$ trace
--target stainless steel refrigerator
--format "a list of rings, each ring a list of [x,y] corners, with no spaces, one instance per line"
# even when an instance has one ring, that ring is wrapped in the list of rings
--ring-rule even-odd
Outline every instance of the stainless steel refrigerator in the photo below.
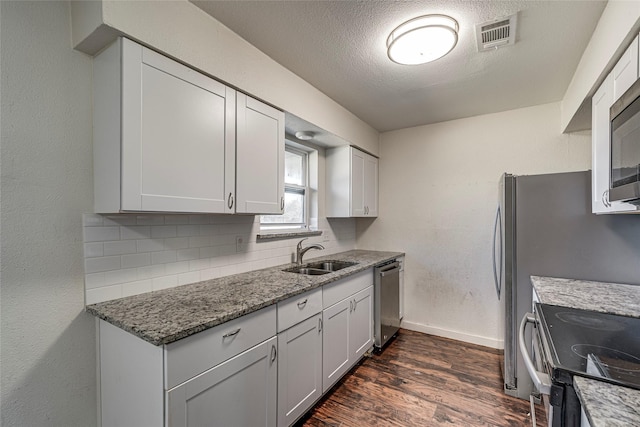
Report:
[[[505,392],[510,395],[528,399],[532,391],[532,385],[517,344],[517,323],[525,313],[531,310],[532,294],[531,275],[581,279],[617,283],[640,284],[640,215],[629,214],[607,215],[596,215],[591,213],[591,176],[589,171],[539,175],[518,176],[503,174],[500,184],[500,201],[494,226],[494,275],[497,297],[504,302],[505,321],[504,362],[503,371]]]

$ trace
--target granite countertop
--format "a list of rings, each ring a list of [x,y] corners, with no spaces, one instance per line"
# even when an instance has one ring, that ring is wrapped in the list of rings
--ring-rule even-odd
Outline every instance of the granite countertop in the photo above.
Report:
[[[629,426],[638,425],[640,418],[640,390],[637,390],[611,384],[601,381],[576,376],[574,379],[574,386],[589,420],[591,427],[602,427]]]
[[[541,303],[575,308],[619,315],[640,318],[640,286],[570,279],[531,276],[531,281]]]
[[[541,303],[581,309],[625,316],[640,318],[640,286],[570,279],[531,276],[531,281]],[[626,387],[579,376],[574,376],[574,386],[592,427],[640,425],[640,390],[631,389]]]
[[[173,342],[315,288],[322,286],[404,255],[400,252],[390,252],[355,250],[315,258],[306,261],[336,260],[356,262],[356,265],[323,275],[311,276],[282,271],[296,264],[288,264],[210,280],[163,290],[146,293],[87,306],[86,311],[155,345],[163,345]]]

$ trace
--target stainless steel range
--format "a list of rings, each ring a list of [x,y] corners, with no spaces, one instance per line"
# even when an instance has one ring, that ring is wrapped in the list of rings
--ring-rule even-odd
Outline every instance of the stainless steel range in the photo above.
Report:
[[[542,304],[535,304],[535,316],[528,313],[522,320],[520,328],[520,340],[524,342],[524,329],[527,323],[535,323],[534,347],[540,349],[536,352],[537,367],[531,357],[525,357],[525,363],[534,382],[542,394],[548,394],[550,425],[567,427],[572,426],[580,427],[580,404],[573,386],[573,375],[580,375],[640,390],[640,319],[558,306]]]

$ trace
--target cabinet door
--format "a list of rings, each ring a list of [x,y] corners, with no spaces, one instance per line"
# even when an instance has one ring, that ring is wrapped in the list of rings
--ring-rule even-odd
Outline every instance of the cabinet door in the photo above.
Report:
[[[235,212],[240,213],[269,214],[282,214],[284,205],[284,153],[285,149],[284,136],[285,132],[284,123],[284,113],[239,92],[237,98],[236,184],[237,202]]]
[[[350,308],[352,303],[352,299],[345,299],[324,310],[323,315],[323,393],[327,391],[350,367],[349,322]]]
[[[357,149],[351,148],[350,171],[351,169],[350,198],[350,210],[351,216],[365,216],[365,158],[366,154],[361,152]]]
[[[122,210],[139,211],[196,212],[229,213],[227,199],[233,191],[234,161],[235,128],[234,123],[235,91],[206,76],[124,38],[122,64]]]
[[[291,425],[311,407],[315,401],[322,396],[322,313],[318,314],[278,334],[278,349],[279,353],[278,366],[278,426],[282,427]]]
[[[613,100],[612,104],[622,96],[627,89],[629,89],[638,78],[638,37],[636,37],[612,70],[613,80]]]
[[[636,210],[635,206],[627,203],[619,202],[614,202],[610,203],[608,199],[608,194],[610,183],[610,115],[609,110],[613,102],[613,74],[610,74],[605,80],[592,98],[592,212],[599,214],[632,211]]]
[[[204,426],[236,427],[255,426],[276,426],[277,374],[277,338],[274,337],[172,389],[167,392],[167,421],[169,427]]]
[[[349,325],[349,335],[350,357],[353,362],[360,358],[373,344],[373,287],[370,286],[351,297],[352,307],[350,314]]]
[[[364,195],[365,215],[376,217],[378,214],[378,159],[366,154],[364,168]]]

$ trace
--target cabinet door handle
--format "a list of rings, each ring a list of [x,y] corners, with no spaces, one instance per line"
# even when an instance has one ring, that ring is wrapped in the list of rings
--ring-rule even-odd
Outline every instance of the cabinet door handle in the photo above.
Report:
[[[354,311],[353,310],[353,300],[350,300],[350,312]]]
[[[602,201],[605,207],[611,207],[611,204],[608,199],[609,190],[605,190],[602,195]]]
[[[299,309],[303,309],[306,306],[308,299],[304,299],[304,300],[297,303],[297,305]]]
[[[228,200],[228,207],[230,210],[233,206],[234,200],[232,193],[229,193]]]
[[[281,197],[281,209],[279,210],[283,211],[284,209],[284,197]]]
[[[319,320],[319,333],[322,332],[323,327],[323,323],[322,318],[317,319]]]
[[[232,337],[238,334],[241,330],[241,328],[239,328],[234,331],[230,332],[229,332],[223,335],[223,339]]]
[[[355,299],[353,300],[354,304],[353,310],[355,311],[357,308],[357,300]]]
[[[271,363],[272,363],[276,360],[277,356],[277,350],[275,345],[272,345],[271,354]]]

